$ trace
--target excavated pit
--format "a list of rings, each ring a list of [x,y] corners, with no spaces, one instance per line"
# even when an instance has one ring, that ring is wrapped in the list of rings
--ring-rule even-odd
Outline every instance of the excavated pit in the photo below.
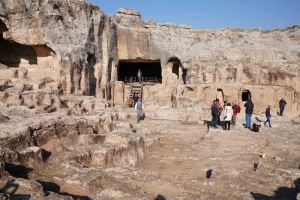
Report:
[[[73,198],[83,196],[79,199],[91,199],[87,196],[75,195],[63,192],[69,190],[65,188],[73,187],[72,181],[57,184],[53,178],[50,171],[54,169],[60,169],[59,171],[55,170],[56,176],[63,180],[66,173],[71,173],[70,165],[81,171],[83,169],[90,169],[98,173],[108,167],[125,166],[135,166],[143,160],[145,156],[150,150],[158,146],[159,138],[148,139],[138,134],[134,133],[132,127],[129,123],[113,121],[113,113],[104,111],[93,115],[77,116],[69,116],[53,114],[39,114],[33,109],[29,109],[25,107],[12,107],[5,109],[1,112],[10,116],[9,121],[1,121],[0,156],[1,160],[0,175],[5,177],[0,183],[0,191],[13,195],[17,194],[4,187],[9,179],[26,179],[29,181],[36,181],[42,185],[46,196],[49,192],[53,192],[62,195],[70,194]],[[88,190],[81,190],[78,194],[89,193]],[[90,176],[87,172],[83,172],[83,176]],[[18,193],[22,190],[18,188]]]

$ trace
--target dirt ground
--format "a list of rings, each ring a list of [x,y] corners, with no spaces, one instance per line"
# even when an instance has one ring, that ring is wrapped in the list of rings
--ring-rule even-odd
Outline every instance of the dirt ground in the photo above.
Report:
[[[166,199],[257,199],[295,199],[300,190],[295,187],[300,180],[300,126],[292,124],[286,118],[277,116],[272,119],[273,128],[262,125],[260,132],[257,133],[243,127],[244,117],[241,113],[238,117],[238,124],[229,131],[221,128],[208,130],[205,124],[194,124],[172,121],[162,121],[146,119],[140,123],[132,122],[135,129],[139,132],[144,132],[144,134],[151,134],[154,126],[156,130],[160,130],[161,142],[161,146],[148,154],[144,160],[135,168],[128,169],[129,172],[138,171],[139,177],[134,173],[128,173],[125,182],[130,185],[135,185],[137,190],[149,197],[163,197]],[[253,122],[259,123],[255,118],[263,121],[265,117],[253,115]],[[147,129],[150,131],[138,131]]]
[[[78,199],[83,200],[94,199],[98,200],[131,199],[181,200],[186,199],[204,200],[217,199],[250,199],[260,200],[279,199],[296,200],[300,195],[300,125],[292,124],[287,117],[276,116],[271,119],[272,128],[261,124],[260,132],[254,132],[243,127],[245,120],[243,114],[239,114],[237,126],[232,127],[230,131],[224,130],[220,126],[216,129],[208,128],[204,122],[194,123],[166,120],[161,120],[146,118],[139,123],[136,122],[136,115],[132,109],[125,110],[129,115],[128,120],[114,121],[116,125],[129,126],[132,132],[128,135],[136,134],[144,138],[145,142],[156,137],[158,145],[149,149],[144,159],[135,166],[125,165],[98,167],[87,166],[83,163],[90,158],[89,149],[102,148],[100,144],[70,146],[66,149],[59,149],[58,153],[52,152],[45,165],[34,168],[28,174],[27,179],[15,179],[27,187],[18,193],[25,194],[32,190],[30,185],[36,185],[37,188],[41,186],[48,196],[41,198],[37,195],[43,196],[42,192],[31,194],[31,199],[64,199],[64,195],[71,196],[71,199]],[[263,116],[253,115],[252,121],[260,124],[257,120],[265,120]],[[12,178],[4,179],[2,176],[0,182],[4,184]]]

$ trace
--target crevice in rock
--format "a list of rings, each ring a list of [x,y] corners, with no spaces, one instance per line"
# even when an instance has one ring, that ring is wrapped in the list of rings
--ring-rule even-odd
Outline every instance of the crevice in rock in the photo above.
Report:
[[[88,87],[86,93],[89,96],[95,96],[96,92],[96,82],[97,80],[95,76],[95,69],[94,67],[96,63],[96,59],[95,55],[89,54],[88,55],[87,59],[88,63]]]
[[[4,22],[0,19],[0,33],[2,33],[8,31],[8,29]]]

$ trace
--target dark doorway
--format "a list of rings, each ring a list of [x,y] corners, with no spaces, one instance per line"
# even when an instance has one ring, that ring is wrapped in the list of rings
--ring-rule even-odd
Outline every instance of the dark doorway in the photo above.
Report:
[[[94,55],[89,54],[87,60],[89,65],[88,68],[88,88],[87,95],[91,96],[95,96],[96,84],[96,78],[94,73],[95,71],[94,66],[96,62],[96,59]]]
[[[137,76],[137,71],[140,69],[142,71],[142,75],[144,79],[144,83],[146,78],[155,78],[156,81],[157,79],[157,83],[161,83],[162,81],[161,68],[161,64],[159,60],[152,61],[139,59],[137,60],[128,60],[124,61],[124,60],[119,62],[118,71],[118,81],[124,81],[124,83],[127,83],[127,79],[131,77],[134,78],[131,80],[135,81]]]
[[[242,93],[242,101],[248,101],[246,100],[251,99],[251,94],[249,90],[244,90]]]
[[[172,73],[173,73],[177,75],[177,78],[179,78],[179,63],[173,63],[172,69]]]
[[[219,102],[223,104],[223,103],[227,103],[226,102],[224,98],[224,94],[222,89],[218,88],[217,91],[218,91],[217,94],[217,99],[219,99]]]
[[[37,64],[37,56],[35,51],[33,47],[19,44],[17,43],[12,43],[8,41],[3,38],[3,34],[0,34],[0,63],[5,65],[9,67],[18,67],[21,63],[21,59],[25,59],[28,64]]]
[[[179,69],[181,66],[181,62],[176,58],[172,58],[167,62],[169,62],[173,63],[172,68],[172,73],[176,74],[178,79],[179,77]]]

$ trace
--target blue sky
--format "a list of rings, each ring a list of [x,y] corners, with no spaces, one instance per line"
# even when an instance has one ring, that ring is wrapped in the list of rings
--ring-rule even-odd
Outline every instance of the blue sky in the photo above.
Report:
[[[152,18],[158,23],[164,23],[169,22],[177,24],[186,24],[191,26],[195,29],[215,29],[229,27],[241,28],[245,29],[252,28],[262,28],[263,30],[267,30],[279,28],[285,28],[296,24],[300,24],[300,0],[180,0],[182,1],[176,0],[86,0],[97,5],[107,14],[116,14],[118,8],[128,8],[139,11],[144,21]]]

